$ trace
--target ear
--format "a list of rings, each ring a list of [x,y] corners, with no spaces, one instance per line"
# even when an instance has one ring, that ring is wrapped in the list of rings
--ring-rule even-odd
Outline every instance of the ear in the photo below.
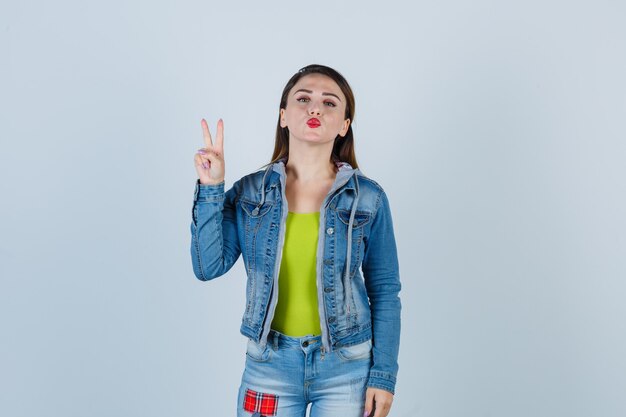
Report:
[[[343,126],[340,132],[339,133],[340,136],[343,137],[346,135],[351,122],[352,121],[348,118],[349,119],[345,119]]]
[[[286,109],[282,108],[280,110],[280,126],[283,128],[287,127],[287,125],[284,116],[285,110]]]

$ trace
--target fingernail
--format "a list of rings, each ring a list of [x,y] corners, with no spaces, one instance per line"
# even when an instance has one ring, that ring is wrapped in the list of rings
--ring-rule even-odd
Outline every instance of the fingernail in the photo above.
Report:
[[[203,149],[199,149],[197,152],[197,153],[202,154],[206,154],[206,151]]]
[[[363,415],[363,417],[368,417],[369,416],[369,412],[367,411],[365,411]]]

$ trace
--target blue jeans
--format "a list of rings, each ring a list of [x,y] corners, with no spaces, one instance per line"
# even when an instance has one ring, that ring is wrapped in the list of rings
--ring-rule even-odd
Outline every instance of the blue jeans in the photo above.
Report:
[[[309,403],[311,404],[310,417],[363,417],[364,411],[366,385],[372,361],[372,344],[371,340],[355,345],[338,349],[330,353],[322,351],[321,336],[289,337],[273,330],[269,334],[267,346],[263,347],[249,338],[246,355],[246,363],[238,394],[237,417],[266,416],[291,417],[304,417]]]

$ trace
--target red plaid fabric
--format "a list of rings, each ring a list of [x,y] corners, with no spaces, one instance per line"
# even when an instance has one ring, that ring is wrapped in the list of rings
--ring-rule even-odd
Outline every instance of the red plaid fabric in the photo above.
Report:
[[[244,410],[251,412],[259,412],[263,416],[275,416],[277,412],[278,395],[257,392],[249,389],[246,389],[244,400]]]

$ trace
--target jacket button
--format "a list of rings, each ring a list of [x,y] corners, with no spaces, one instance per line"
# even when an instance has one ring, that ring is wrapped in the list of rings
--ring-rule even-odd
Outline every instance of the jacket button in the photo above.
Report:
[[[331,323],[335,322],[335,318],[336,317],[332,316],[328,318],[328,322]]]
[[[328,227],[326,231],[328,235],[332,235],[334,233],[334,229],[332,227]]]
[[[324,288],[324,290],[327,294],[328,293],[333,291],[333,288],[331,287],[328,287]]]

